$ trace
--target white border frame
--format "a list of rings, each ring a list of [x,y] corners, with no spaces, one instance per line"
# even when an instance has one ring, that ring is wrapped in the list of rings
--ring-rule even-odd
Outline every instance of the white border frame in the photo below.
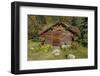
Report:
[[[89,66],[94,66],[94,18],[95,20],[94,15],[94,11],[92,10],[83,10],[79,9],[81,10],[76,9],[78,10],[74,9],[63,9],[51,8],[35,7],[28,7],[24,6],[22,7],[21,5],[20,10],[20,70],[36,69],[40,69],[53,68],[71,67]],[[88,59],[81,59],[65,60],[54,60],[38,61],[27,61],[27,39],[28,41],[27,37],[28,39],[27,34],[27,14],[40,15],[54,15],[58,16],[56,15],[61,16],[81,16],[88,17]]]

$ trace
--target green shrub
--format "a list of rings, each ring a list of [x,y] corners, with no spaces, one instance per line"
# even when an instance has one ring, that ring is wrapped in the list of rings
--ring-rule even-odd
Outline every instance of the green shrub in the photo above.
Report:
[[[70,45],[69,49],[77,50],[79,47],[79,43],[77,42],[72,42],[71,47]]]
[[[38,37],[36,37],[31,40],[34,42],[39,42],[40,41]]]
[[[41,45],[40,50],[46,52],[48,52],[53,49],[52,45],[46,44],[45,45]]]

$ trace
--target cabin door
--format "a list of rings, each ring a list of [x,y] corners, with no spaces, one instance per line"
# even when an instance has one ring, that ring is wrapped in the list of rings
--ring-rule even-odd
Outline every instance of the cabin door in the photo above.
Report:
[[[59,46],[60,44],[60,43],[61,37],[60,39],[61,35],[60,37],[61,34],[58,32],[54,32],[53,35],[52,39],[54,47],[55,46]]]

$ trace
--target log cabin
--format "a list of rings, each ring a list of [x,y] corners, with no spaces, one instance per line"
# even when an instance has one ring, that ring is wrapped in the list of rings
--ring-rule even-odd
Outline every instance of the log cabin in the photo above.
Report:
[[[39,39],[40,38],[42,44],[52,44],[54,46],[68,45],[71,45],[72,42],[77,39],[80,34],[80,31],[78,27],[69,25],[67,24],[65,24],[61,22],[59,24],[59,22],[55,24],[50,26],[49,28],[48,25],[46,29],[44,26],[45,30],[44,28],[43,30],[39,32],[39,37],[40,35]]]

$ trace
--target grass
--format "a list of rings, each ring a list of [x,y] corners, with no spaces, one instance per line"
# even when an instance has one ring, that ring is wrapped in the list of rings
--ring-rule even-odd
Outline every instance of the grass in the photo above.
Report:
[[[31,40],[28,40],[28,60],[49,60],[62,59],[66,59],[66,56],[65,55],[71,54],[75,55],[76,59],[82,58],[80,59],[85,58],[89,57],[88,56],[87,48],[84,47],[78,44],[76,44],[78,45],[74,47],[72,44],[72,47],[66,48],[59,48],[60,51],[61,49],[60,54],[61,55],[57,56],[53,55],[52,52],[54,49],[54,47],[53,46],[49,44],[41,45],[40,42]]]

